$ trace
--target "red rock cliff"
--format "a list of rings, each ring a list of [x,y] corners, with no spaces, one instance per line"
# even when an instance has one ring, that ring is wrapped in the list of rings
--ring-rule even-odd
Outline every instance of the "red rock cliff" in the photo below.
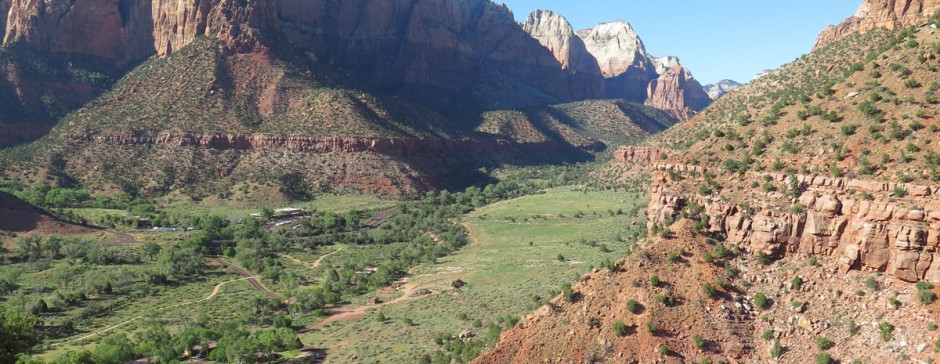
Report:
[[[685,120],[691,117],[694,113],[707,107],[712,101],[699,82],[692,78],[680,64],[670,68],[657,79],[649,83],[647,90],[647,98],[646,105],[665,111],[680,120]]]
[[[822,31],[817,39],[814,49],[822,47],[851,33],[882,27],[890,29],[897,29],[912,26],[925,24],[936,11],[940,10],[940,0],[865,0],[855,15],[838,25],[833,25]]]
[[[199,36],[210,34],[215,35],[232,46],[238,46],[253,36],[253,29],[277,29],[276,11],[272,2],[265,0],[255,0],[244,3],[228,0],[132,0],[128,1],[96,0],[71,1],[67,0],[10,0],[11,6],[5,27],[4,44],[21,43],[43,52],[88,56],[111,61],[121,65],[146,58],[154,54],[163,55],[186,46]]]
[[[853,269],[888,273],[906,281],[926,280],[940,284],[940,259],[934,259],[940,248],[940,194],[937,187],[817,176],[795,175],[796,183],[803,188],[802,194],[795,199],[780,192],[769,192],[758,200],[742,201],[703,197],[695,192],[705,170],[697,166],[674,165],[661,162],[654,165],[652,194],[648,209],[649,227],[676,219],[683,208],[693,203],[703,207],[709,221],[708,231],[726,235],[728,243],[736,244],[755,254],[761,253],[776,257],[807,254],[827,256],[837,260],[842,271]],[[769,180],[789,186],[791,177],[781,174],[749,172],[743,178],[754,180]],[[626,163],[646,163],[648,153],[633,152],[639,159],[634,161],[625,153]],[[906,196],[902,198],[891,195],[896,188],[906,190]],[[775,206],[790,206],[791,203],[802,208],[785,210]],[[675,180],[669,175],[682,177]]]

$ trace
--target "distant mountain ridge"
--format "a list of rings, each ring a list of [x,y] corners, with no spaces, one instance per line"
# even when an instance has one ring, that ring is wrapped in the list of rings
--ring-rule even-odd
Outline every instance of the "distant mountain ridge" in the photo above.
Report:
[[[629,23],[625,21],[602,23],[593,28],[574,32],[570,24],[562,15],[546,10],[537,10],[530,14],[522,28],[550,50],[562,65],[574,64],[577,72],[593,76],[599,71],[603,79],[603,97],[621,99],[641,103],[663,110],[678,119],[683,120],[708,106],[712,100],[687,69],[669,72],[672,67],[683,68],[678,57],[673,56],[655,57],[648,54],[644,43]],[[671,88],[682,87],[662,93],[666,85]],[[683,79],[675,79],[680,72]]]
[[[726,79],[718,82],[714,84],[708,84],[703,86],[706,92],[712,100],[716,100],[728,92],[743,85],[733,80]]]

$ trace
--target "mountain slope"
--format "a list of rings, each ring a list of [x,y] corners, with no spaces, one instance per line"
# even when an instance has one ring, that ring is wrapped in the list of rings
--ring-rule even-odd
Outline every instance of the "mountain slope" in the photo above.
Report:
[[[932,284],[940,283],[940,203],[937,198],[940,162],[937,91],[940,66],[940,31],[931,25],[894,33],[879,29],[851,33],[719,99],[711,108],[638,146],[621,148],[606,175],[652,169],[652,196],[647,210],[651,239],[641,243],[624,262],[582,278],[567,300],[562,295],[504,335],[494,349],[477,360],[482,363],[577,361],[596,362],[697,362],[701,360],[756,362],[928,362],[937,354],[930,348],[937,339],[936,290]],[[636,300],[638,309],[631,313],[627,302]],[[653,274],[664,283],[652,285]]]

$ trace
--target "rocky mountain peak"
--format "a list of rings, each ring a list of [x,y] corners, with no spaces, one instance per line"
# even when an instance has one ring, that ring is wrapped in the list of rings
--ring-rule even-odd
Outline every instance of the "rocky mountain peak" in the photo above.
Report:
[[[549,10],[537,10],[530,14],[527,20],[523,25],[523,30],[552,52],[563,68],[572,72],[585,73],[591,75],[596,75],[599,79],[601,75],[597,62],[588,50],[580,37],[579,38],[566,18]]]
[[[645,45],[629,23],[624,20],[600,24],[592,29],[579,31],[578,35],[583,39],[588,50],[597,60],[603,75],[608,78],[616,77],[627,72],[630,67],[646,67],[648,63]]]
[[[813,49],[818,49],[832,42],[843,38],[849,34],[876,28],[885,28],[893,30],[926,23],[935,12],[940,11],[940,0],[864,0],[854,15],[838,25],[832,25],[821,32]]]
[[[710,84],[703,86],[705,91],[709,96],[712,100],[716,100],[728,92],[743,85],[733,80],[726,79],[718,82],[714,84]]]

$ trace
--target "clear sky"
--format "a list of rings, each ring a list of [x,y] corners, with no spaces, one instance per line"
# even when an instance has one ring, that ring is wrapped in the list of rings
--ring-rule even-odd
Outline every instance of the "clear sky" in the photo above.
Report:
[[[819,32],[830,24],[837,24],[854,14],[862,0],[786,0],[780,1],[750,0],[493,0],[506,3],[519,21],[524,21],[534,9],[552,10],[565,16],[575,29],[591,28],[598,23],[617,20],[625,20],[631,23],[645,44],[649,53],[655,56],[675,55],[704,84],[727,78],[746,83],[764,69],[774,69],[793,60],[810,51]]]

